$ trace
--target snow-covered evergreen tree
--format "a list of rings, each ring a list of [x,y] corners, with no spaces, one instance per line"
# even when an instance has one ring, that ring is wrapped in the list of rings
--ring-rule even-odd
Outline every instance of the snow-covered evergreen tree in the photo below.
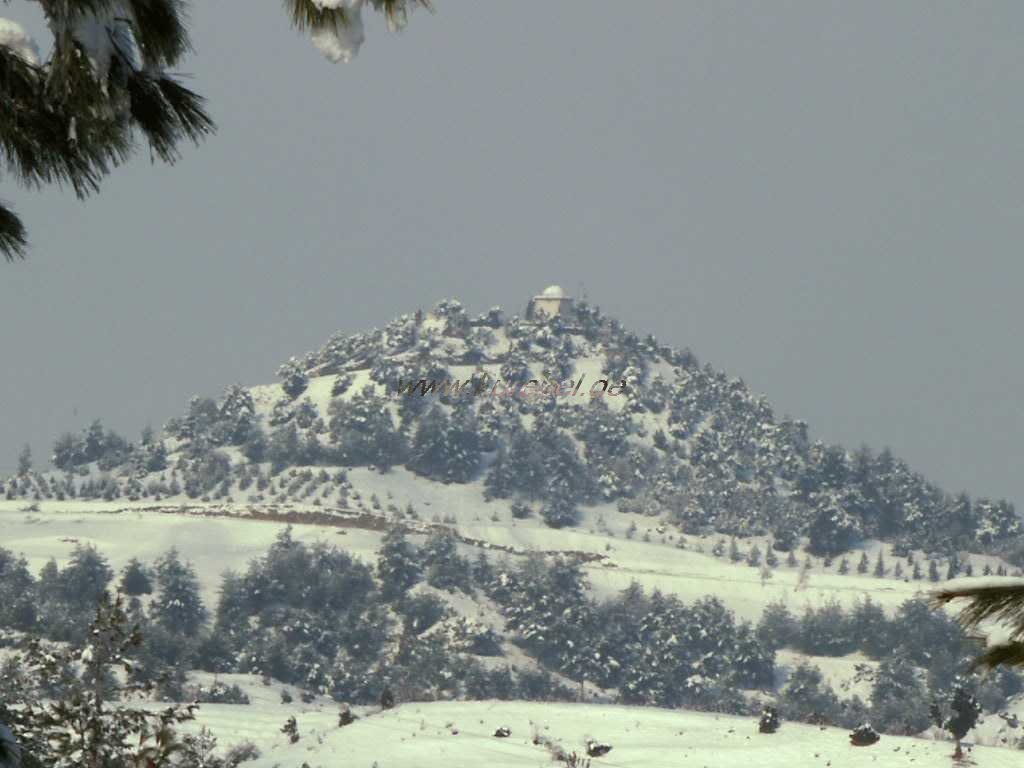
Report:
[[[0,723],[8,727],[20,749],[24,767],[107,768],[138,765],[169,768],[182,744],[174,728],[193,717],[194,706],[183,707],[173,706],[154,711],[124,703],[131,695],[150,692],[151,685],[122,684],[110,673],[114,667],[126,672],[131,670],[129,659],[142,640],[137,628],[131,624],[121,597],[112,600],[104,594],[99,601],[94,621],[86,629],[84,646],[44,647],[37,639],[29,642],[24,662],[29,686],[22,703],[12,708],[0,701]],[[81,676],[68,675],[69,669],[81,668]]]
[[[157,622],[171,633],[179,633],[189,637],[195,637],[207,621],[208,613],[201,599],[199,582],[194,569],[190,564],[182,561],[176,548],[172,548],[156,561],[155,566],[156,594],[152,602],[152,613]]]
[[[869,560],[866,552],[862,552],[861,556],[858,562],[857,569],[857,574],[867,574],[869,567]]]
[[[928,726],[930,716],[925,689],[914,666],[904,656],[883,659],[875,675],[875,682],[870,699],[872,723],[886,732],[907,735],[917,734]]]
[[[426,580],[430,585],[440,589],[471,591],[471,572],[468,562],[458,554],[456,537],[450,529],[441,528],[432,532],[423,546],[422,552],[426,573]]]
[[[17,474],[21,476],[29,475],[33,467],[33,463],[31,447],[26,443],[19,452],[17,458]]]
[[[552,496],[543,502],[540,509],[540,516],[549,527],[560,528],[575,525],[579,517],[578,509],[571,498],[560,496]]]
[[[387,601],[400,597],[419,580],[422,574],[422,568],[416,551],[412,544],[407,540],[401,527],[394,525],[388,530],[383,539],[377,563],[377,573],[382,585],[382,594]]]
[[[148,569],[135,558],[132,558],[123,570],[120,585],[120,591],[124,594],[130,596],[148,595],[152,593],[153,589]]]
[[[982,708],[976,697],[972,694],[965,679],[959,676],[941,701],[934,701],[930,709],[930,714],[935,725],[949,732],[956,742],[954,758],[959,759],[963,757],[962,740],[979,721]]]
[[[850,495],[835,491],[824,491],[813,494],[811,501],[814,518],[808,530],[809,542],[809,550],[815,555],[839,555],[851,548],[862,535],[861,525],[856,516],[848,511],[851,505]]]
[[[765,647],[775,650],[793,645],[797,639],[800,629],[796,618],[785,603],[777,601],[766,606],[757,627],[757,637]]]
[[[450,419],[441,407],[435,405],[420,420],[413,438],[408,465],[414,472],[444,482],[467,482],[475,477],[480,460],[480,453],[475,420],[471,408],[457,408]]]
[[[1004,541],[1021,533],[1022,525],[1020,518],[1016,514],[1013,505],[1005,501],[994,502],[987,499],[979,499],[974,505],[974,512],[977,523],[976,539],[980,544],[990,544],[1000,541]]]
[[[293,357],[279,367],[277,373],[278,377],[282,379],[282,388],[287,396],[293,400],[303,393],[306,389],[308,385],[308,376],[297,359]]]
[[[60,593],[62,598],[71,604],[90,606],[95,605],[106,591],[114,575],[105,556],[100,553],[94,546],[76,544],[68,564],[60,572]]]
[[[782,690],[779,701],[782,711],[789,720],[815,721],[825,723],[837,723],[839,716],[839,701],[832,689],[825,683],[819,668],[802,663],[794,669]]]
[[[352,465],[372,465],[386,469],[402,461],[404,452],[402,439],[396,431],[393,419],[386,400],[375,393],[370,386],[346,401],[338,399],[332,400],[329,409],[329,437],[340,463]]]
[[[884,555],[882,549],[879,549],[876,559],[873,573],[875,577],[881,578],[886,575],[886,567],[884,559]]]

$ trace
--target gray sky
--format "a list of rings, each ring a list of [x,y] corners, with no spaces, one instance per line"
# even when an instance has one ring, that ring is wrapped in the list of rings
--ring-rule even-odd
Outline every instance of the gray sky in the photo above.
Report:
[[[283,359],[319,346],[333,331],[370,328],[444,297],[459,297],[475,312],[496,304],[515,311],[549,282],[579,291],[633,329],[695,352],[701,360],[740,376],[783,412],[807,419],[816,438],[891,448],[945,488],[1024,500],[1019,300],[1024,236],[1024,4],[1017,2],[722,2],[569,0],[541,3],[436,0],[438,14],[415,13],[403,35],[390,35],[376,14],[367,21],[367,44],[353,64],[331,66],[288,23],[277,0],[241,3],[205,0],[192,9],[196,55],[185,65],[219,121],[220,133],[172,167],[151,165],[146,152],[106,181],[101,194],[83,204],[61,191],[26,192],[5,181],[0,193],[26,218],[34,246],[28,263],[0,267],[4,362],[0,386],[0,467],[10,469],[19,444],[27,440],[44,456],[57,432],[82,427],[95,417],[135,438],[142,426],[180,413],[192,393],[217,395],[226,384],[269,382]],[[25,19],[25,5],[15,1],[3,14]]]

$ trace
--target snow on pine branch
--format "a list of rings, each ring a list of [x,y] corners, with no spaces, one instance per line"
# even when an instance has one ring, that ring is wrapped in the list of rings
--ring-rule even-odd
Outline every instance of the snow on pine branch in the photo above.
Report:
[[[134,70],[142,69],[142,62],[131,24],[130,11],[122,7],[117,7],[98,13],[84,13],[77,16],[71,23],[71,34],[86,52],[98,80],[105,85],[109,74],[112,62],[120,57]]]
[[[99,81],[105,84],[113,58],[121,55],[137,70],[141,64],[129,19],[129,11],[118,6],[101,12],[73,14],[66,23],[66,28],[58,29],[55,19],[49,19],[50,26],[55,35],[65,31],[81,46],[89,60]],[[41,62],[38,46],[30,35],[18,23],[0,17],[0,45],[6,46],[28,63],[38,67]]]
[[[347,63],[355,56],[365,39],[362,19],[361,15],[363,0],[311,0],[321,10],[332,10],[340,12],[326,15],[326,21],[314,27],[311,33],[311,39],[315,47],[334,63],[342,62]]]
[[[981,630],[989,651],[980,659],[990,666],[1002,663],[1023,663],[1024,645],[1020,644],[1024,636],[1024,577],[966,577],[951,580],[933,592],[933,600],[940,605],[962,600],[957,618],[964,627]]]
[[[38,46],[30,35],[26,32],[22,26],[11,20],[0,17],[0,46],[6,47],[26,62],[37,67],[40,62],[40,56]]]
[[[293,21],[299,29],[310,28],[311,39],[315,47],[333,62],[349,62],[356,56],[365,38],[362,14],[364,7],[370,6],[386,15],[389,30],[393,32],[402,29],[406,24],[409,7],[419,5],[431,10],[430,0],[289,0]]]
[[[1011,576],[985,576],[979,577],[973,576],[953,579],[944,582],[941,587],[935,590],[937,595],[941,595],[971,591],[992,589],[996,590],[1017,587],[1024,591],[1024,578]],[[948,599],[955,599],[954,595]]]

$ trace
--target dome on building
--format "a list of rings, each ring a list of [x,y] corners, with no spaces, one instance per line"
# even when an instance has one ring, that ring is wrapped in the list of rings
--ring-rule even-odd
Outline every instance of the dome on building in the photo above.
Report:
[[[559,285],[551,285],[546,288],[538,295],[533,297],[528,304],[526,314],[527,319],[535,320],[539,317],[545,317],[552,318],[556,316],[566,317],[571,313],[572,305],[572,300]]]

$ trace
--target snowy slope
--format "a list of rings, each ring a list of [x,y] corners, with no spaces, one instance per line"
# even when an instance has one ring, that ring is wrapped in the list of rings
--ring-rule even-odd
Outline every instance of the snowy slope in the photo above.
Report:
[[[819,562],[804,586],[799,585],[799,569],[778,565],[770,579],[762,583],[759,569],[710,555],[711,541],[686,536],[686,550],[655,535],[648,543],[639,536],[632,539],[580,528],[560,530],[556,537],[537,520],[515,521],[506,513],[504,521],[492,522],[488,516],[505,504],[475,505],[460,496],[469,493],[465,486],[429,484],[436,493],[424,493],[417,506],[429,527],[431,515],[456,517],[455,528],[463,537],[489,546],[463,546],[468,555],[483,551],[494,557],[516,558],[528,552],[588,553],[599,559],[583,565],[596,596],[608,596],[627,588],[632,581],[688,601],[715,594],[741,618],[756,622],[768,603],[783,599],[794,611],[835,600],[847,607],[867,596],[889,611],[936,586],[930,582],[836,573],[836,565],[825,571]],[[226,568],[241,569],[251,559],[262,554],[287,523],[249,518],[252,507],[246,504],[166,504],[156,513],[154,503],[98,502],[42,502],[37,512],[26,512],[24,503],[0,501],[0,525],[4,532],[4,547],[26,556],[35,573],[52,556],[61,563],[70,555],[75,543],[92,544],[109,557],[116,570],[134,556],[147,562],[174,545],[196,566],[209,604],[214,604],[220,575]],[[371,563],[375,559],[382,532],[347,526],[340,517],[336,526],[295,523],[295,538],[306,542],[322,539]],[[373,490],[384,496],[390,479],[400,480],[393,488],[396,499],[402,500],[403,470],[395,470],[372,483],[365,486],[366,498]],[[277,509],[280,515],[294,514],[296,519],[327,510],[296,504]],[[624,528],[625,519],[636,519],[609,509],[607,517],[615,527]],[[739,540],[744,549],[755,543],[764,549],[764,539]],[[446,500],[440,489],[452,491]],[[694,551],[698,543],[705,552]]]
[[[263,753],[258,760],[245,764],[251,768],[296,767],[306,762],[312,768],[372,768],[440,768],[444,767],[531,768],[557,765],[543,745],[532,744],[535,733],[560,744],[568,752],[582,752],[588,738],[613,745],[607,756],[593,760],[592,767],[676,768],[681,765],[714,768],[791,768],[817,766],[824,768],[898,767],[929,768],[950,765],[951,743],[885,735],[872,747],[850,747],[847,731],[785,722],[775,735],[758,735],[756,719],[642,708],[610,706],[487,701],[408,704],[383,713],[361,712],[362,718],[347,728],[337,728],[337,711],[330,707],[263,704],[246,706],[204,705],[197,725],[207,725],[216,733],[231,733],[254,742]],[[969,757],[980,768],[1008,768],[1021,765],[1019,755],[1010,750],[976,746]],[[301,738],[291,745],[278,730],[289,715],[295,715]],[[494,738],[494,730],[505,725],[512,731],[509,739]],[[224,738],[222,747],[233,743]]]
[[[135,511],[117,513],[92,511],[27,513],[0,508],[0,526],[3,547],[24,555],[35,574],[52,557],[64,566],[76,543],[94,546],[108,558],[117,572],[133,557],[145,562],[151,562],[171,547],[177,547],[184,558],[193,562],[202,585],[204,602],[212,608],[216,604],[221,575],[226,569],[243,570],[250,560],[265,553],[286,524],[253,520],[240,520]],[[306,542],[323,539],[368,561],[379,546],[380,534],[357,529],[325,529],[314,526],[293,526],[294,539]]]

